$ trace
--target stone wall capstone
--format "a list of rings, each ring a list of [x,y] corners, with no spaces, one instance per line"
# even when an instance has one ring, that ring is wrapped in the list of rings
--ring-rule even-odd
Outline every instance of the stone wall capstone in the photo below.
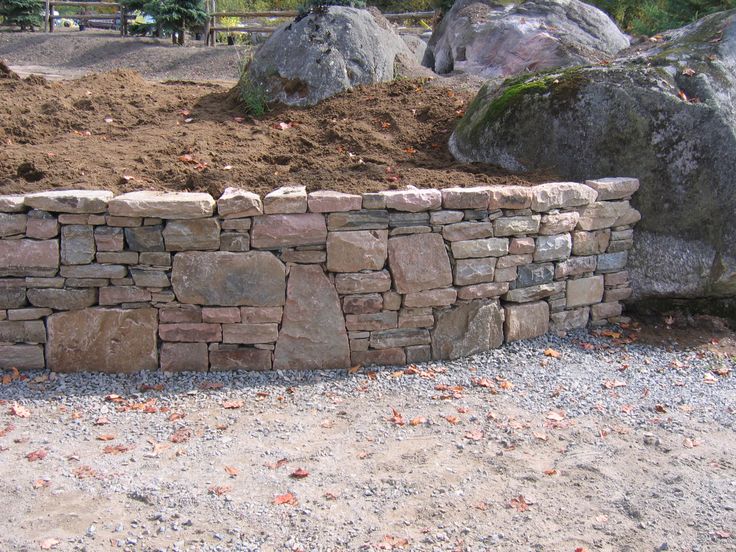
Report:
[[[361,364],[399,364],[458,358],[501,346],[505,342],[619,320],[632,287],[625,267],[639,214],[628,202],[639,186],[634,178],[609,178],[577,183],[551,183],[534,186],[485,186],[436,190],[411,188],[358,195],[326,191],[307,193],[303,186],[288,186],[262,198],[244,189],[228,188],[218,200],[201,193],[134,192],[115,197],[108,191],[59,191],[0,197],[0,368],[119,372],[160,369],[168,371],[324,369],[342,369]]]

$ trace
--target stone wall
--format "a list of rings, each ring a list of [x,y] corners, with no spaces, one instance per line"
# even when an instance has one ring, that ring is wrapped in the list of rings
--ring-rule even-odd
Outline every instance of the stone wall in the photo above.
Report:
[[[280,188],[263,198],[244,190],[228,189],[217,202],[209,194],[137,192],[117,196],[105,191],[64,191],[0,197],[0,367],[65,371],[209,370],[334,369],[360,364],[400,364],[461,357],[500,346],[504,342],[538,336],[550,330],[566,330],[617,319],[631,291],[625,266],[639,214],[627,201],[638,188],[637,180],[620,178],[574,183],[551,183],[529,188],[515,186],[391,191],[353,195],[324,191],[307,194],[303,187]]]

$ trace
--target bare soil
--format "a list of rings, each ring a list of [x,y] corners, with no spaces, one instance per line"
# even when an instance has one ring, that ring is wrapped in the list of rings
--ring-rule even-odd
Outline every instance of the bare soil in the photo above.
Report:
[[[285,184],[303,184],[308,190],[327,189],[358,193],[413,185],[419,187],[469,186],[484,183],[528,184],[551,179],[551,175],[512,176],[497,167],[482,165],[465,165],[454,162],[447,148],[448,137],[471,96],[422,80],[402,80],[347,92],[310,109],[275,107],[260,119],[244,115],[236,90],[222,84],[173,81],[161,83],[147,81],[134,71],[117,70],[54,83],[34,75],[25,79],[0,78],[0,193],[16,193],[54,189],[105,189],[122,192],[145,189],[210,192],[215,198],[228,186],[241,186],[263,194]]]

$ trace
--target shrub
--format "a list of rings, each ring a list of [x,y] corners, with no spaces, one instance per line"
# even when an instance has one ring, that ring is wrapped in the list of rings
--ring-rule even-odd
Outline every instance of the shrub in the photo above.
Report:
[[[268,109],[268,99],[265,89],[257,83],[253,82],[249,75],[248,68],[251,59],[247,59],[240,62],[240,74],[238,84],[238,92],[239,98],[246,112],[255,117],[259,117],[265,114]]]
[[[4,18],[6,24],[19,26],[22,31],[29,30],[42,26],[43,22],[44,4],[43,0],[2,0],[0,3],[0,17]]]

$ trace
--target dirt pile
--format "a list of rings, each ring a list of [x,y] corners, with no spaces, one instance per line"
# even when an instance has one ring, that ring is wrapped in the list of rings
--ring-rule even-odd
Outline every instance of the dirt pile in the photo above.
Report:
[[[62,82],[48,82],[40,78],[0,80],[0,194],[63,188],[101,188],[119,192],[144,189],[208,191],[217,197],[226,186],[244,186],[262,194],[287,183],[302,183],[310,190],[323,189],[362,192],[413,185],[419,187],[467,186],[482,183],[533,183],[554,177],[541,174],[520,178],[488,165],[462,165],[454,162],[446,147],[447,139],[471,97],[424,80],[401,80],[348,92],[310,109],[277,107],[258,120],[243,114],[236,95],[220,84],[181,82],[152,83],[131,70],[119,70]]]

